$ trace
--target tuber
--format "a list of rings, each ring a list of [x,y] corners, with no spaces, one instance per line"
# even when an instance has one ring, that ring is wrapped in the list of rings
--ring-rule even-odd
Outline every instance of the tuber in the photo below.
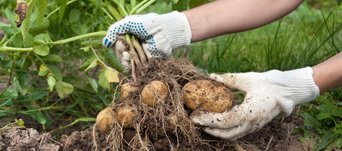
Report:
[[[129,83],[124,83],[126,84],[121,85],[120,90],[120,97],[124,99],[128,97],[133,93],[138,91],[139,90],[138,87],[135,86]]]
[[[200,109],[204,109],[213,112],[222,112],[230,108],[233,104],[233,94],[228,88],[221,84],[217,82],[206,80],[195,80],[187,83],[182,89],[183,97],[185,104],[189,109],[193,110]]]
[[[154,106],[157,102],[158,101],[164,101],[168,98],[169,94],[169,91],[167,86],[164,82],[158,81],[152,81],[152,82],[146,85],[143,89],[141,93],[141,101],[146,104],[150,106]]]
[[[97,115],[96,120],[96,125],[99,130],[101,133],[105,133],[109,131],[114,123],[116,122],[115,115],[113,109],[110,107],[108,107],[104,109]]]
[[[124,127],[126,127],[133,122],[134,119],[137,114],[137,110],[133,107],[129,105],[126,105],[125,103],[125,105],[118,107],[116,114],[116,117],[119,124],[120,124]]]

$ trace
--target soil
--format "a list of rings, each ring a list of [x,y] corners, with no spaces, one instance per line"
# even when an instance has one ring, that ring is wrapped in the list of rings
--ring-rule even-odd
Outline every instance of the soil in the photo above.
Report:
[[[191,111],[185,107],[182,99],[181,88],[189,81],[200,79],[205,79],[209,80],[207,76],[198,72],[198,71],[189,61],[183,60],[169,60],[157,59],[151,61],[147,68],[143,69],[144,74],[137,77],[138,81],[134,83],[140,90],[148,83],[155,80],[160,80],[167,84],[170,94],[168,100],[158,102],[153,106],[149,106],[145,104],[141,103],[139,91],[132,93],[127,98],[115,98],[111,106],[115,113],[121,106],[130,106],[136,113],[132,122],[127,125],[115,121],[109,132],[103,133],[99,132],[96,123],[93,127],[79,131],[75,131],[70,134],[65,134],[58,140],[53,140],[49,134],[39,134],[37,130],[30,128],[19,128],[15,127],[2,130],[0,128],[0,150],[71,150],[75,151],[82,150],[154,150],[158,151],[167,150],[177,151],[196,150],[236,150],[240,151],[251,150],[304,150],[301,143],[296,139],[297,137],[292,133],[295,127],[302,124],[302,119],[295,115],[281,119],[276,119],[257,132],[244,137],[234,142],[224,140],[207,135],[198,127],[193,124],[189,118]],[[132,83],[131,77],[124,77],[123,83]]]

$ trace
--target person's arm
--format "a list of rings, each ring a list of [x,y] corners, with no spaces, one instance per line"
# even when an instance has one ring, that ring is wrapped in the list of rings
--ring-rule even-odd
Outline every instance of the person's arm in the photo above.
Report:
[[[198,41],[223,34],[243,31],[256,28],[262,26],[271,22],[286,15],[292,11],[300,5],[304,0],[218,0],[213,2],[183,12],[187,17],[190,24],[192,35],[192,41]]]
[[[172,52],[172,50],[179,47],[188,45],[192,42],[203,40],[220,35],[253,29],[267,24],[275,20],[284,16],[292,11],[301,4],[304,0],[216,0],[216,1],[209,3],[203,5],[180,13],[176,11],[164,14],[153,14],[155,13],[135,16],[128,16],[110,26],[108,33],[103,40],[103,46],[112,47],[115,43],[118,37],[127,33],[133,34],[140,38],[143,42],[144,50],[148,57],[168,57]]]
[[[320,92],[322,93],[330,89],[334,88],[338,86],[342,86],[342,52],[324,62],[317,65],[313,67],[314,74],[313,75],[316,85],[320,88]]]

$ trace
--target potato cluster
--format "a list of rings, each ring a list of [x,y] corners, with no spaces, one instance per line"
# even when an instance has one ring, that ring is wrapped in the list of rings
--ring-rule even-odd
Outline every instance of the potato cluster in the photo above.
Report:
[[[233,104],[233,95],[231,91],[226,87],[218,82],[207,80],[194,80],[185,84],[182,89],[182,94],[184,103],[187,108],[191,110],[203,109],[210,112],[223,112],[231,108]],[[108,107],[103,110],[98,114],[96,122],[97,127],[101,133],[107,133],[115,123],[117,123],[124,127],[125,127],[132,123],[137,115],[137,110],[133,105],[124,104],[116,107],[115,112],[112,107]],[[150,107],[154,107],[159,103],[165,103],[168,99],[170,94],[169,89],[167,84],[161,81],[152,81],[143,87],[140,93],[140,101]],[[120,89],[120,98],[128,98],[135,93],[139,91],[139,88],[130,84],[123,84]]]

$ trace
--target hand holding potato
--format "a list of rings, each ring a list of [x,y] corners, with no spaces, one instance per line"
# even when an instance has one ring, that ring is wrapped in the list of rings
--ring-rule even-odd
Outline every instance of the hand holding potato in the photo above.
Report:
[[[289,116],[295,106],[295,105],[313,100],[319,95],[319,89],[314,82],[313,77],[313,72],[312,68],[309,67],[300,69],[282,72],[283,71],[274,70],[263,73],[258,73],[252,72],[248,73],[228,74],[219,75],[213,74],[210,77],[225,84],[229,87],[238,89],[247,92],[243,103],[233,107],[230,111],[221,113],[203,112],[195,112],[191,115],[191,119],[197,124],[205,126],[204,131],[214,136],[230,140],[234,140],[261,128],[262,127],[282,112]]]

